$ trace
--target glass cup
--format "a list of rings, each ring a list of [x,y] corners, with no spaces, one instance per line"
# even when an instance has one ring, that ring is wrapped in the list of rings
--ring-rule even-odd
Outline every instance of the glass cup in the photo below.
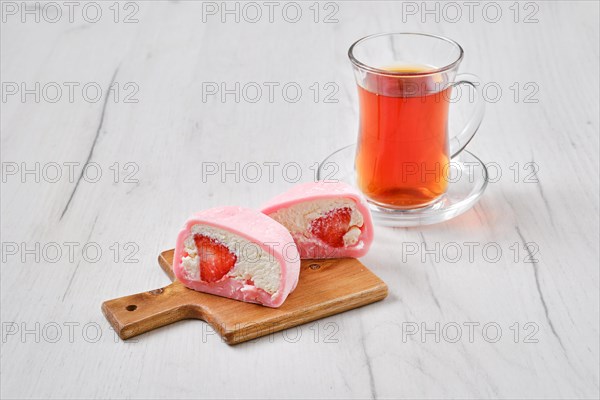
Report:
[[[360,116],[357,148],[355,158],[355,168],[357,185],[369,201],[379,207],[392,210],[411,210],[429,206],[437,202],[447,190],[451,158],[459,154],[473,137],[482,122],[484,111],[484,101],[478,83],[479,79],[471,74],[456,74],[464,53],[460,45],[454,41],[440,36],[416,33],[386,33],[367,36],[357,41],[350,48],[348,54],[353,67],[358,88]],[[452,98],[452,90],[459,85],[469,85],[475,90],[474,112],[461,132],[450,138],[448,131],[449,104],[457,99]]]

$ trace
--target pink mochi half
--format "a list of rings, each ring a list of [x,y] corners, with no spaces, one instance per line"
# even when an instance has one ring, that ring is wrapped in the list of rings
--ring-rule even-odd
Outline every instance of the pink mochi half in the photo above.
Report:
[[[198,291],[271,307],[279,307],[296,287],[298,281],[300,268],[300,258],[292,237],[285,227],[258,211],[241,207],[218,207],[199,212],[191,216],[185,223],[177,238],[173,263],[174,274],[186,287]],[[233,266],[228,270],[219,270],[218,266],[231,264],[234,259]]]
[[[320,181],[300,184],[293,187],[288,191],[274,197],[263,206],[261,211],[287,228],[295,241],[302,259],[317,259],[347,257],[357,258],[365,255],[368,251],[373,240],[373,225],[371,216],[368,206],[361,193],[350,185],[340,182]]]

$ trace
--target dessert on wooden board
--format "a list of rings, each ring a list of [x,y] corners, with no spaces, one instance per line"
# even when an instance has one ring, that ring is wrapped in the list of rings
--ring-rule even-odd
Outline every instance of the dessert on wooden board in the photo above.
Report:
[[[159,262],[174,282],[163,288],[105,301],[102,305],[102,311],[120,337],[126,339],[171,323],[190,318],[206,320],[231,345],[381,300],[387,296],[387,286],[355,258],[367,252],[373,237],[373,231],[370,214],[359,194],[344,184],[316,184],[302,184],[272,200],[263,210],[272,214],[296,215],[300,222],[307,224],[311,241],[295,239],[288,229],[295,226],[288,223],[288,228],[260,211],[242,207],[216,207],[193,214],[185,223],[177,238],[175,249],[161,253]],[[308,256],[327,259],[300,259],[299,248]]]
[[[177,238],[173,263],[173,268],[176,278],[190,289],[272,307],[279,307],[296,287],[299,275],[300,261],[296,246],[289,232],[282,225],[258,211],[241,207],[217,207],[196,213],[187,220]]]
[[[198,212],[188,219],[177,238],[173,263],[174,275],[188,288],[237,300],[265,305],[271,307],[279,307],[296,287],[298,280],[300,259],[322,259],[346,257],[359,257],[367,253],[373,239],[373,227],[369,210],[359,192],[347,184],[336,182],[312,182],[297,185],[272,199],[264,206],[261,212],[241,207],[218,207]]]
[[[290,232],[298,248],[301,258],[311,258],[320,259],[329,258],[352,257],[357,258],[365,255],[368,251],[373,239],[373,226],[370,212],[364,199],[358,190],[347,184],[340,182],[319,181],[300,184],[293,187],[288,191],[274,197],[263,206],[261,211],[286,227]]]

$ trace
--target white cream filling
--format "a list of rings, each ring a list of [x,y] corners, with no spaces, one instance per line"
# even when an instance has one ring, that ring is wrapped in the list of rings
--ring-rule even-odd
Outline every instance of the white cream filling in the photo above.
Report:
[[[354,226],[353,225],[343,237],[344,245],[345,247],[352,246],[358,243],[361,232],[361,231],[358,227]]]
[[[281,268],[279,263],[273,255],[266,252],[262,247],[239,236],[225,230],[206,225],[197,224],[192,226],[190,235],[184,240],[184,248],[188,255],[182,258],[182,266],[188,279],[195,281],[200,281],[200,259],[193,235],[199,234],[214,239],[228,248],[237,258],[233,268],[227,273],[229,277],[243,281],[251,279],[256,287],[264,290],[272,295],[278,291],[281,278]]]
[[[349,208],[351,212],[350,228],[343,238],[345,246],[352,246],[358,243],[359,237],[361,232],[359,228],[363,226],[364,220],[354,201],[347,198],[337,198],[335,199],[324,199],[302,202],[289,207],[278,210],[268,215],[286,227],[291,232],[294,237],[301,235],[308,238],[312,237],[309,229],[312,221],[325,215],[332,210],[340,208]]]

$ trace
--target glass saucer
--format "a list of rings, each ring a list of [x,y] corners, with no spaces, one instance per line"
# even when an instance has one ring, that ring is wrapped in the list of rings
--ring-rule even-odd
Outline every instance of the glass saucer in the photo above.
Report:
[[[379,225],[394,227],[407,227],[439,223],[453,218],[463,213],[471,208],[481,196],[487,187],[488,179],[487,169],[483,162],[470,152],[463,150],[459,155],[451,160],[449,184],[447,192],[436,202],[428,206],[410,210],[399,210],[385,208],[369,202],[369,206],[374,222]],[[343,181],[357,188],[355,176],[354,161],[356,149],[356,143],[342,148],[334,152],[321,162],[319,166],[317,176],[319,180]]]

